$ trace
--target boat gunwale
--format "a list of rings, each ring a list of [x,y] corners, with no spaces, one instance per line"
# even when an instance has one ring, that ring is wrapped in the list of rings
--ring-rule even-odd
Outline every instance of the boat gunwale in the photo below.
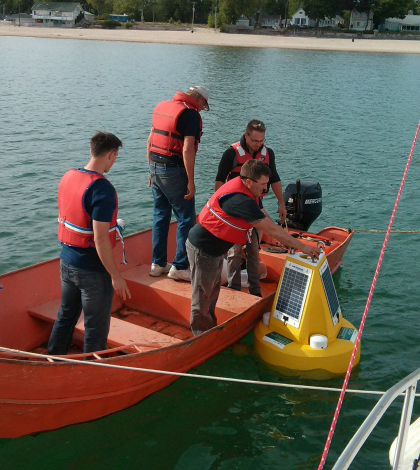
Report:
[[[181,341],[181,342],[158,348],[154,348],[147,351],[134,352],[115,357],[95,359],[89,362],[111,363],[124,359],[137,357],[169,350],[173,348],[184,347],[188,347],[189,344],[218,330],[223,329],[230,323],[245,315],[251,310],[261,303],[266,301],[270,296],[274,296],[275,291],[267,296],[260,299],[243,311],[237,314],[220,324],[198,335]],[[21,363],[25,364],[49,366],[66,365],[85,365],[66,361],[49,362],[46,357],[44,361],[34,360],[30,360],[31,355],[27,355],[23,352],[20,353],[0,351],[0,354],[6,354],[17,355],[28,358],[28,360],[21,359],[7,358],[0,357],[0,363],[5,362],[10,363]],[[101,351],[94,351],[97,355],[120,351],[130,347],[134,347],[135,343]],[[92,353],[83,353],[81,354],[59,356],[47,356],[52,358],[57,357],[62,357],[68,359],[75,359],[79,360],[85,357],[92,356]]]

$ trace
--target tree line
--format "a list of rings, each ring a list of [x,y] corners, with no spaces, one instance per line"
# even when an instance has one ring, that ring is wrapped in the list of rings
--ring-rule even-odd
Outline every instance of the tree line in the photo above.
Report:
[[[130,15],[135,21],[156,22],[170,22],[191,23],[194,15],[194,24],[214,24],[215,15],[218,27],[227,24],[234,24],[241,14],[257,20],[263,15],[280,15],[283,19],[287,15],[289,19],[301,5],[309,17],[315,20],[333,18],[338,15],[348,19],[350,11],[372,13],[375,27],[384,22],[385,18],[394,17],[403,18],[410,9],[420,13],[420,0],[197,0],[193,1],[189,0],[81,0],[80,2],[85,10],[103,17],[111,13]],[[0,0],[4,14],[23,12],[29,12],[36,1],[30,0]]]

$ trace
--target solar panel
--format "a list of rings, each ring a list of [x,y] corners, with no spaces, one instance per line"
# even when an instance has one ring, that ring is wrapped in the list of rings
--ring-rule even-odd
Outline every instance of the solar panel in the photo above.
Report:
[[[300,323],[307,291],[312,273],[311,270],[300,265],[286,261],[282,282],[277,299],[275,310],[273,316],[278,319],[298,328]]]
[[[339,316],[341,313],[341,311],[337,295],[328,263],[325,259],[323,266],[321,266],[320,271],[321,276],[325,292],[328,302],[334,326],[339,320]]]

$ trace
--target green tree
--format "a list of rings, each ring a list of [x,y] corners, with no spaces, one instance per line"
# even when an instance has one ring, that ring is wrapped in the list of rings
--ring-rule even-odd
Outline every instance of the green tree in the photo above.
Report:
[[[97,15],[101,15],[111,13],[113,12],[113,1],[111,0],[89,0],[91,7],[90,11],[91,11]]]
[[[4,10],[6,15],[9,14],[14,14],[19,13],[19,11],[22,13],[30,13],[31,9],[31,8],[34,4],[34,0],[6,0],[2,3],[4,3]],[[3,8],[2,7],[1,13],[3,12]]]
[[[371,10],[374,16],[374,24],[377,26],[384,23],[385,19],[392,17],[399,18],[403,18],[407,15],[409,11],[415,8],[416,4],[416,0],[372,0],[371,5]]]
[[[285,10],[288,2],[285,0],[265,0],[264,12],[268,15],[279,15],[284,19],[285,14]]]
[[[291,18],[296,11],[300,8],[302,2],[300,1],[302,0],[289,0],[288,5],[288,18]]]
[[[234,24],[239,17],[242,14],[249,18],[254,18],[259,6],[260,0],[220,0],[219,4],[221,21],[224,24]]]
[[[258,22],[257,27],[260,28],[261,28],[262,21],[263,9],[263,5],[264,1],[263,0],[259,0],[258,15]]]
[[[312,19],[316,21],[318,27],[319,20],[327,18],[334,18],[340,11],[340,5],[338,0],[303,0],[302,6],[304,9],[307,16]]]
[[[209,13],[208,18],[208,25],[210,28],[214,28],[215,26],[215,18],[213,13]]]
[[[113,5],[113,13],[122,14],[126,14],[133,18],[135,17],[138,10],[138,2],[135,2],[135,0],[114,0]]]

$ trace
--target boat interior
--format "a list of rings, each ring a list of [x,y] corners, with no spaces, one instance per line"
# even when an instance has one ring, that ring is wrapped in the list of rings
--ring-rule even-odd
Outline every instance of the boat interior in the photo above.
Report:
[[[189,320],[190,313],[191,283],[171,280],[166,276],[150,277],[151,231],[142,232],[126,237],[125,242],[129,264],[120,266],[131,293],[131,298],[124,301],[117,296],[113,298],[111,325],[106,353],[101,352],[89,354],[97,358],[148,351],[176,344],[192,338]],[[59,274],[59,259],[54,259],[0,276],[2,303],[0,310],[0,317],[4,326],[0,332],[0,344],[5,347],[42,354],[47,354],[46,345],[59,308],[61,292]],[[239,292],[223,287],[221,291],[216,310],[219,325],[252,307],[262,299],[243,292]],[[75,328],[72,347],[69,352],[69,356],[80,358],[85,356],[83,349],[84,324],[82,314]],[[276,282],[264,282],[263,292],[266,296],[275,290]],[[121,244],[117,244],[116,255],[118,262],[123,258]],[[168,257],[174,256],[175,244],[171,242],[168,251]],[[0,353],[4,357],[11,357],[11,353]],[[12,357],[23,358],[22,354],[16,354]],[[30,360],[38,360],[32,356]]]
[[[153,277],[149,275],[151,259],[151,229],[127,236],[125,242],[128,264],[120,266],[131,293],[131,299],[123,300],[114,295],[112,310],[112,316],[107,350],[103,353],[99,352],[90,354],[97,359],[117,355],[144,352],[176,344],[192,338],[189,320],[190,313],[191,283],[171,280],[165,276]],[[2,302],[0,308],[0,317],[3,326],[0,332],[0,344],[4,347],[18,350],[45,354],[48,339],[59,308],[61,292],[58,259],[54,259],[0,276]],[[267,277],[261,281],[263,300],[246,292],[246,287],[240,292],[222,287],[216,310],[219,325],[248,310],[260,302],[262,314],[270,306],[284,262],[284,249],[276,242],[270,239],[263,240],[261,247],[261,258],[267,267]],[[85,356],[82,351],[84,329],[82,315],[76,326],[70,356],[79,358]],[[171,224],[169,238],[168,259],[175,255],[175,224]],[[122,259],[122,245],[118,242],[115,255],[118,262]],[[20,358],[29,357],[16,353],[13,357]],[[0,353],[4,357],[11,358],[11,353]]]

